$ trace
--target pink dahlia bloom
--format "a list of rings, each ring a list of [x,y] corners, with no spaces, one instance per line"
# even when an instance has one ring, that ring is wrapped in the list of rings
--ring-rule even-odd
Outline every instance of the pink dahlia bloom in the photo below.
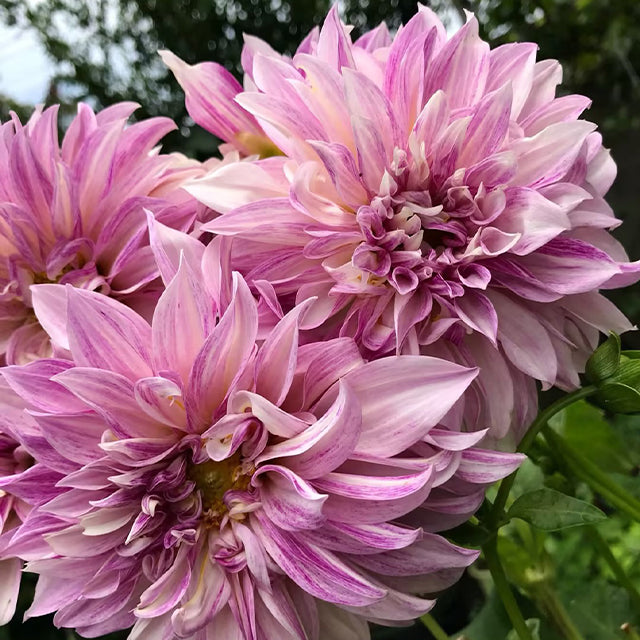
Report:
[[[578,95],[554,97],[562,72],[556,60],[536,61],[536,44],[508,44],[492,50],[480,38],[474,16],[450,40],[435,14],[424,6],[392,39],[383,25],[353,43],[333,8],[320,32],[311,34],[291,60],[254,38],[248,39],[242,58],[245,74],[244,90],[212,63],[189,67],[171,57],[165,57],[184,88],[192,117],[239,149],[242,131],[267,137],[284,155],[227,166],[194,183],[189,191],[222,214],[205,228],[234,238],[231,263],[256,289],[268,281],[286,307],[314,295],[318,298],[309,317],[320,328],[315,337],[352,336],[368,358],[394,352],[435,354],[482,370],[466,400],[463,417],[469,427],[492,425],[494,435],[503,436],[512,424],[521,428],[536,412],[535,381],[568,389],[579,385],[578,376],[602,331],[629,329],[628,321],[597,290],[625,285],[637,279],[639,268],[607,231],[618,224],[604,198],[617,169],[592,123],[578,119],[590,100]]]
[[[182,242],[181,263],[157,305],[151,326],[131,309],[110,298],[68,286],[65,318],[60,317],[65,290],[58,284],[33,287],[35,312],[55,342],[66,342],[73,360],[49,359],[3,369],[3,376],[13,391],[2,394],[3,407],[24,403],[29,408],[13,432],[37,462],[27,470],[3,480],[4,489],[29,500],[34,507],[3,553],[22,556],[40,577],[29,616],[56,611],[55,622],[91,637],[134,625],[129,639],[347,640],[369,639],[367,620],[393,625],[414,618],[429,609],[433,602],[414,594],[434,594],[454,581],[478,553],[455,546],[433,532],[465,520],[477,507],[485,485],[511,472],[522,457],[475,448],[483,433],[467,434],[446,428],[441,422],[477,373],[460,365],[424,356],[394,356],[365,363],[351,338],[299,345],[299,323],[313,302],[307,300],[291,310],[263,339],[258,339],[258,307],[243,279],[235,275],[226,307],[206,291],[219,289],[215,277],[202,278],[192,266],[199,252],[207,264],[218,243],[203,247],[172,234],[157,253],[164,254],[163,275],[175,272],[175,248]]]
[[[200,207],[179,187],[184,180],[197,174],[197,164],[177,155],[160,154],[157,146],[159,139],[176,126],[168,118],[155,118],[126,127],[126,121],[137,105],[131,103],[121,103],[95,114],[87,104],[81,104],[60,146],[57,129],[57,107],[36,111],[25,126],[16,117],[0,126],[0,351],[9,363],[19,363],[51,354],[47,337],[35,320],[29,287],[33,283],[59,282],[111,295],[141,309],[156,301],[160,293],[155,262],[148,246],[146,208],[171,227],[186,229],[192,224]]]

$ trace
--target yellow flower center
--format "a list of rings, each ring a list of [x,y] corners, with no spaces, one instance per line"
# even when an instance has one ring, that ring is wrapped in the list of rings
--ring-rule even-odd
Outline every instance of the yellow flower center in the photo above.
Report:
[[[211,525],[219,524],[221,518],[228,510],[223,498],[227,492],[233,490],[247,490],[251,478],[243,470],[240,452],[236,452],[233,456],[221,461],[214,461],[210,460],[200,464],[189,464],[187,471],[188,477],[194,482],[201,495],[204,520]]]

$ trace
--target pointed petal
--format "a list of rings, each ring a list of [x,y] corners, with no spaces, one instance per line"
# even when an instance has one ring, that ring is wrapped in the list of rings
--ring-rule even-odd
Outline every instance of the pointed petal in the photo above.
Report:
[[[476,484],[491,484],[507,476],[520,466],[525,459],[526,455],[479,449],[471,449],[463,452],[457,472],[457,476],[464,481]]]
[[[119,373],[133,380],[151,375],[151,327],[139,316],[129,308],[101,294],[77,289],[67,284],[68,308],[68,327],[70,348],[77,365],[101,368]]]
[[[451,108],[466,107],[473,105],[483,93],[489,69],[489,45],[480,39],[478,33],[478,23],[475,17],[472,17],[442,48],[427,70],[425,95],[431,95],[439,89],[444,90],[450,102]]]
[[[67,328],[67,296],[62,285],[54,284],[31,285],[30,291],[35,314],[40,324],[49,335],[54,343],[66,350],[70,349]]]
[[[467,129],[465,140],[458,159],[458,166],[468,167],[500,150],[507,134],[509,126],[511,109],[513,98],[510,84],[504,87],[486,95],[478,105]]]
[[[0,627],[6,624],[13,618],[18,597],[22,566],[22,561],[18,558],[11,558],[0,561]]]
[[[363,430],[356,448],[356,452],[389,457],[399,453],[424,436],[450,409],[477,374],[477,370],[469,369],[441,360],[424,356],[398,356],[373,361],[347,374],[344,379],[353,389],[360,400],[362,407]]]
[[[171,70],[184,91],[187,110],[195,122],[210,132],[228,142],[233,142],[238,133],[245,132],[260,134],[262,133],[254,118],[238,105],[234,100],[235,96],[242,92],[242,87],[228,70],[220,65],[208,62],[195,65],[189,65],[169,51],[164,50],[159,52],[164,62]]]
[[[180,263],[181,255],[196,273],[200,271],[200,266],[205,248],[203,244],[189,235],[166,226],[155,219],[152,213],[146,210],[149,232],[149,242],[165,286],[167,287],[176,274]]]
[[[536,250],[572,226],[566,214],[561,207],[544,197],[536,190],[528,188],[509,188],[506,192],[507,197],[504,211],[494,223],[495,227],[505,233],[519,233],[520,237],[518,242],[509,250],[518,255],[525,255]]]
[[[282,171],[276,171],[274,165],[279,166],[280,160],[276,158],[276,163],[254,162],[236,162],[223,165],[202,178],[190,182],[185,188],[192,196],[215,211],[224,214],[229,212],[236,208],[264,199],[283,197],[288,194],[288,184]],[[208,230],[208,224],[204,224],[203,230]]]
[[[315,545],[305,542],[301,536],[283,531],[277,527],[264,515],[255,514],[255,530],[272,559],[297,585],[312,595],[323,600],[345,605],[360,606],[377,601],[385,595],[384,589],[375,586],[364,577],[346,565],[335,555]]]
[[[283,442],[268,446],[258,458],[258,463],[283,457],[289,458],[286,463],[289,468],[305,479],[317,478],[337,468],[349,458],[359,438],[361,429],[361,408],[357,396],[349,387],[347,383],[341,381],[338,396],[328,411],[318,420],[301,433]]]
[[[164,430],[159,423],[146,415],[134,398],[134,387],[131,381],[126,377],[113,372],[96,369],[77,367],[56,375],[55,380],[96,411],[105,419],[114,432],[122,437],[135,437],[152,435]]]
[[[279,407],[288,393],[296,369],[298,348],[298,338],[300,318],[314,301],[308,300],[298,305],[281,320],[267,337],[261,347],[256,362],[256,392]],[[278,371],[280,375],[274,376],[273,371]]]
[[[290,469],[277,465],[265,465],[260,467],[253,476],[252,483],[259,486],[261,502],[266,514],[273,523],[282,529],[292,531],[317,528],[321,525],[325,518],[321,511],[327,496],[317,492],[313,487]]]
[[[185,393],[185,401],[192,426],[197,432],[209,427],[214,413],[228,393],[235,379],[243,370],[255,348],[255,341],[257,333],[257,310],[255,301],[244,279],[234,272],[233,276],[234,290],[233,300],[216,327],[211,333],[194,361]]]
[[[498,330],[498,339],[507,356],[516,368],[548,385],[554,384],[557,373],[557,358],[548,333],[531,312],[515,302],[508,296],[493,291],[488,295],[497,312],[500,319]]]
[[[192,270],[186,259],[182,259],[176,274],[158,301],[152,321],[152,335],[154,362],[156,370],[168,370],[177,372],[186,384],[191,368],[199,351],[215,325],[215,308],[211,298],[204,288],[199,273]]]
[[[79,412],[86,411],[87,407],[80,403],[62,387],[51,378],[56,375],[73,367],[73,363],[62,360],[47,360],[38,361],[22,366],[9,366],[2,370],[4,377],[15,392],[33,408],[39,411],[50,412]]]
[[[422,538],[409,547],[377,554],[358,557],[356,561],[359,565],[380,575],[403,576],[410,576],[431,573],[441,570],[469,566],[479,556],[479,551],[463,548],[449,542],[439,535],[424,533]]]
[[[511,149],[517,154],[518,166],[517,172],[510,184],[538,188],[558,181],[564,176],[573,164],[587,136],[596,129],[596,124],[581,120],[573,122],[562,122],[553,124],[532,137],[515,140],[511,145]]]

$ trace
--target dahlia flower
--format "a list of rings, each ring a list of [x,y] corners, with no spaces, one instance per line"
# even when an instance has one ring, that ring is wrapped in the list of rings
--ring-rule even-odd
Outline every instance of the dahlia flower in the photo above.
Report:
[[[165,279],[174,274],[156,307],[151,325],[124,304],[91,291],[52,284],[32,286],[35,313],[53,341],[67,348],[72,360],[46,359],[1,370],[12,391],[3,393],[1,405],[28,407],[14,433],[36,462],[28,470],[3,479],[3,489],[29,500],[33,508],[0,557],[16,554],[28,561],[27,569],[40,575],[29,617],[55,611],[55,622],[91,637],[134,625],[129,638],[356,640],[369,638],[366,620],[393,625],[412,619],[430,608],[433,602],[415,594],[434,594],[455,580],[478,553],[456,546],[434,532],[468,518],[477,507],[485,485],[510,473],[522,456],[477,449],[484,432],[469,434],[447,428],[442,421],[476,374],[475,370],[427,356],[393,356],[365,363],[351,338],[338,338],[320,343],[299,344],[299,324],[313,302],[303,300],[258,340],[258,307],[244,280],[235,273],[226,304],[210,292],[223,290],[213,268],[203,276],[192,265],[214,264],[219,242],[205,247],[152,221],[156,253]]]
[[[189,67],[170,54],[163,56],[184,88],[191,117],[243,152],[242,139],[269,139],[282,155],[228,165],[193,183],[188,191],[221,214],[204,228],[234,238],[230,265],[244,274],[255,291],[269,283],[286,309],[311,296],[317,297],[306,323],[317,327],[314,339],[353,336],[366,358],[379,357],[392,352],[434,354],[481,369],[472,394],[466,394],[463,418],[469,428],[491,425],[494,437],[504,436],[511,426],[520,430],[536,413],[535,381],[568,389],[579,385],[579,376],[602,331],[625,331],[631,325],[597,290],[627,285],[638,278],[639,264],[629,263],[624,251],[607,231],[619,223],[604,199],[617,170],[593,124],[578,118],[590,101],[581,95],[554,96],[563,71],[556,60],[537,61],[535,43],[507,44],[492,50],[480,38],[474,16],[449,40],[436,14],[421,5],[416,15],[392,38],[383,24],[353,43],[334,6],[319,33],[311,33],[292,59],[275,53],[265,42],[249,37],[243,50],[244,90],[213,63]]]
[[[25,126],[15,117],[0,126],[0,350],[8,363],[21,363],[37,357],[51,354],[46,334],[40,328],[33,313],[29,285],[36,283],[59,282],[111,295],[141,309],[154,304],[160,294],[155,263],[148,245],[145,207],[170,226],[185,229],[191,225],[200,207],[178,186],[197,171],[197,164],[177,155],[160,155],[156,146],[160,138],[176,126],[168,118],[155,118],[125,127],[127,119],[137,106],[132,103],[121,103],[95,114],[88,105],[81,103],[60,147],[57,130],[57,107],[36,111]]]

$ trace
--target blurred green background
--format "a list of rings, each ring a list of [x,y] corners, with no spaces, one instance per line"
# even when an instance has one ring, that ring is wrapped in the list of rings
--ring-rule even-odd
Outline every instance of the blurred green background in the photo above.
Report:
[[[76,100],[88,100],[96,109],[121,100],[134,100],[142,105],[136,116],[168,115],[179,124],[179,130],[171,135],[164,146],[203,159],[215,153],[216,140],[193,124],[185,112],[182,93],[155,53],[167,47],[189,62],[216,60],[238,75],[243,32],[265,38],[276,50],[290,53],[313,26],[321,22],[331,3],[326,0],[77,0],[0,0],[0,120],[5,121],[11,108],[27,118],[35,102],[62,103],[63,122],[74,114]],[[534,41],[540,45],[539,59],[556,58],[562,62],[565,72],[562,92],[588,95],[594,102],[586,117],[596,122],[618,165],[618,178],[608,199],[625,224],[616,233],[634,260],[640,258],[640,216],[637,212],[640,158],[640,0],[435,0],[429,4],[452,31],[465,21],[465,9],[477,13],[483,35],[493,46],[512,41]],[[521,585],[552,558],[555,568],[550,582],[587,640],[633,637],[619,627],[624,621],[640,628],[639,614],[605,568],[600,555],[580,528],[561,534],[529,534],[515,527],[505,530],[506,557],[512,558],[511,577]],[[637,418],[609,419],[584,403],[566,414],[556,427],[577,441],[585,455],[590,456],[608,471],[640,498],[640,423]],[[439,600],[434,615],[453,639],[463,635],[470,640],[503,640],[511,629],[480,564]],[[385,20],[391,29],[408,20],[417,10],[414,0],[341,0],[340,7],[344,19],[355,27],[355,36]],[[640,582],[640,526],[617,514],[598,529],[633,579]],[[0,640],[76,638],[72,631],[56,630],[48,617],[21,624],[21,613],[27,607],[33,583],[30,579],[21,597],[21,611],[10,625],[0,629]],[[583,496],[584,486],[570,486],[543,449],[532,456],[546,470],[546,480],[534,464],[520,477],[520,487],[550,485],[596,501],[605,511],[611,511],[592,496]],[[375,640],[428,640],[431,636],[421,624],[408,629],[375,629]],[[640,323],[640,290],[635,287],[611,295],[635,323]],[[518,596],[527,616],[545,618],[544,603],[533,590],[522,587]],[[28,58],[45,79],[36,97],[19,93],[17,85],[30,75]],[[558,640],[557,631],[544,622],[539,635],[544,640]],[[625,336],[626,348],[640,348],[640,331]],[[541,551],[538,555],[518,556],[528,542]],[[11,44],[25,41],[22,50]]]

